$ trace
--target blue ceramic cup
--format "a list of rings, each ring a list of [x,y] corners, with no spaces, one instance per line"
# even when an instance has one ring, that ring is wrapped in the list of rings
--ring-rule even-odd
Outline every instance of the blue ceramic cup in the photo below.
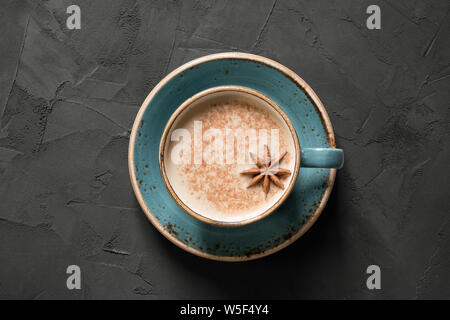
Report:
[[[283,110],[278,105],[265,95],[255,90],[246,87],[238,86],[216,86],[198,93],[184,101],[175,111],[166,125],[160,142],[159,161],[162,178],[167,189],[177,204],[193,217],[207,223],[218,226],[226,226],[231,227],[244,225],[258,221],[267,216],[278,208],[289,195],[295,184],[301,168],[334,168],[338,169],[342,167],[344,160],[344,154],[342,149],[332,148],[301,148],[297,133],[289,118]],[[194,109],[205,99],[224,99],[233,100],[248,99],[257,105],[274,118],[278,118],[285,124],[286,132],[289,132],[292,139],[292,150],[294,162],[293,163],[287,185],[283,192],[276,197],[271,199],[263,209],[257,209],[249,215],[228,217],[225,219],[221,219],[216,216],[207,213],[208,210],[203,209],[203,213],[200,206],[196,207],[189,204],[180,192],[181,188],[177,188],[178,180],[176,175],[170,174],[170,164],[167,163],[170,159],[168,145],[174,128],[176,127],[176,123]]]

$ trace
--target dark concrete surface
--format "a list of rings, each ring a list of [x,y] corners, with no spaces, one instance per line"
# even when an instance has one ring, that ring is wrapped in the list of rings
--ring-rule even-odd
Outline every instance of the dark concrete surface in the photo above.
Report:
[[[403,298],[407,299],[450,298],[449,175],[450,143],[450,6],[447,0],[305,1],[272,0],[256,1],[134,1],[28,1],[0,0],[0,298],[48,299],[137,298],[351,298],[362,299]],[[184,252],[166,240],[153,228],[139,208],[129,182],[127,163],[127,146],[132,122],[144,98],[165,74],[186,61],[207,54],[234,50],[255,53],[274,59],[294,70],[312,86],[325,104],[335,129],[338,146],[346,150],[346,165],[338,174],[334,190],[326,209],[311,230],[293,245],[271,256],[251,262],[230,264],[205,260]],[[66,267],[73,264],[80,265],[82,274],[82,290],[67,290],[66,285]],[[73,3],[81,7],[81,30],[67,30],[65,9]],[[381,267],[381,290],[366,289],[366,269],[371,263]],[[366,9],[372,3],[381,7],[381,30],[368,30]]]

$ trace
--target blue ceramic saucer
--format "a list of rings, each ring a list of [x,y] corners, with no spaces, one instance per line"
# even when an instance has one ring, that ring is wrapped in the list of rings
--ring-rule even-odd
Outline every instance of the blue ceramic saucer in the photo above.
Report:
[[[218,86],[230,85],[247,87],[260,92],[270,98],[287,114],[297,133],[301,148],[335,148],[335,139],[331,124],[324,107],[315,93],[300,77],[287,68],[267,58],[249,54],[232,52],[210,55],[192,61],[176,69],[163,79],[150,93],[141,107],[134,123],[130,139],[129,154],[129,170],[133,188],[142,209],[154,226],[169,240],[184,250],[205,258],[228,261],[241,261],[259,258],[280,250],[296,240],[310,228],[322,211],[332,190],[336,169],[312,168],[301,168],[299,176],[289,197],[277,210],[265,218],[252,224],[229,228],[211,225],[196,219],[184,211],[170,195],[164,184],[159,166],[159,144],[166,124],[174,111],[188,98],[206,89]]]

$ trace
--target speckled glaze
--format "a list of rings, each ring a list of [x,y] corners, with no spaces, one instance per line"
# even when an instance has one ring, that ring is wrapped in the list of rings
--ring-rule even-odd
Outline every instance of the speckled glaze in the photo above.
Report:
[[[285,247],[297,239],[310,228],[322,211],[327,201],[335,179],[336,169],[314,168],[301,168],[298,178],[290,195],[277,210],[265,218],[252,224],[231,228],[216,226],[203,222],[189,215],[174,201],[164,184],[159,166],[159,144],[166,124],[174,111],[188,98],[199,92],[212,87],[231,85],[247,87],[260,92],[270,98],[287,114],[297,133],[302,148],[335,148],[335,141],[332,127],[324,107],[312,89],[298,76],[287,68],[267,58],[249,54],[232,52],[210,55],[192,61],[175,70],[163,79],[152,91],[144,102],[136,118],[130,138],[129,155],[129,169],[133,189],[144,212],[156,228],[167,238],[178,246],[194,254],[211,259],[229,261],[238,261],[254,259],[273,253]],[[342,161],[342,153],[334,151],[333,162]]]

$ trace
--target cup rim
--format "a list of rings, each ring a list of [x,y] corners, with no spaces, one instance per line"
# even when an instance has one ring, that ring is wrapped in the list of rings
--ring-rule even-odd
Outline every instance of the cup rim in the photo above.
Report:
[[[231,227],[243,226],[260,220],[266,217],[278,208],[287,198],[293,189],[299,173],[301,157],[300,145],[296,131],[289,118],[283,110],[272,100],[263,94],[255,90],[241,86],[236,86],[226,85],[213,87],[202,91],[192,96],[186,100],[177,108],[169,119],[165,127],[160,141],[159,154],[159,163],[160,169],[164,183],[169,193],[178,205],[186,212],[195,218],[199,220],[216,226]],[[294,141],[295,155],[295,161],[292,179],[282,195],[275,203],[258,215],[246,219],[234,221],[223,221],[210,218],[203,215],[193,210],[183,202],[174,190],[168,178],[165,168],[165,151],[168,135],[172,127],[179,116],[195,102],[202,98],[220,92],[239,92],[252,95],[264,101],[274,110],[279,114],[288,127],[291,135]]]

